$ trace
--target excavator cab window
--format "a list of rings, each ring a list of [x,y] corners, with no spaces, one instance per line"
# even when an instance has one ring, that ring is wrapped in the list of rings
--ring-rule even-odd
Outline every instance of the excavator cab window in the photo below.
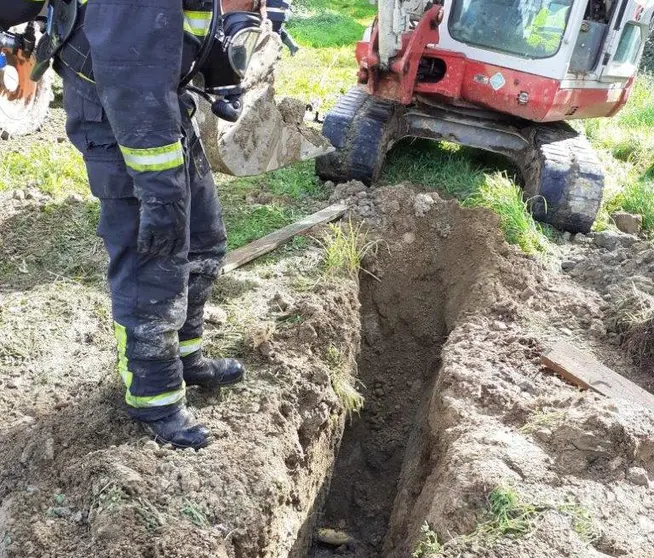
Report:
[[[527,58],[547,58],[553,56],[558,52],[566,29],[571,7],[571,0],[454,0],[449,26],[451,36],[455,39],[471,45],[513,54]]]

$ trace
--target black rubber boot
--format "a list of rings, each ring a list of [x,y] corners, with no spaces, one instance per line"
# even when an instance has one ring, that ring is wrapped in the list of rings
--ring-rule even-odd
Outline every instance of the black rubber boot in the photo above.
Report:
[[[205,426],[197,423],[194,417],[187,408],[181,407],[177,412],[163,419],[151,422],[142,422],[143,426],[153,437],[155,441],[161,444],[172,444],[175,448],[184,449],[188,448],[199,449],[208,446],[212,440],[210,430]]]
[[[216,389],[236,384],[242,381],[245,375],[245,368],[239,361],[232,359],[210,359],[203,357],[201,349],[182,359],[184,380],[187,386],[199,386],[206,389]]]

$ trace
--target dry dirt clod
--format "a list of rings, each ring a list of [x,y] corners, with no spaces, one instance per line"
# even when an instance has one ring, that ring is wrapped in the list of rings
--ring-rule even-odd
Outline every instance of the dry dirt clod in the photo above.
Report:
[[[284,312],[288,310],[294,303],[293,299],[288,296],[281,293],[277,292],[274,296],[269,303],[270,308],[274,311],[280,311]]]
[[[220,307],[211,305],[206,305],[204,317],[206,322],[212,324],[217,325],[221,325],[227,323],[228,316],[227,312]]]
[[[415,197],[414,204],[414,209],[416,217],[422,217],[428,213],[431,209],[435,202],[432,196],[428,194],[419,194]]]
[[[630,235],[635,235],[639,234],[642,228],[642,223],[643,219],[641,215],[637,215],[625,212],[617,212],[610,215],[619,230]]]
[[[339,547],[344,545],[348,546],[354,543],[354,539],[348,533],[334,529],[328,528],[318,528],[315,537],[318,542],[332,546]]]
[[[24,190],[15,190],[12,195],[13,199],[20,201],[26,200],[25,199],[26,195]]]
[[[646,470],[642,468],[638,467],[631,467],[627,472],[626,479],[630,482],[639,486],[650,487],[650,481]]]

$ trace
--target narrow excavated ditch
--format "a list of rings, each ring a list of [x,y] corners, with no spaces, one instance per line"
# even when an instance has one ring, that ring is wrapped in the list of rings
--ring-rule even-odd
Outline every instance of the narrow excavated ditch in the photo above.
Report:
[[[366,399],[365,409],[346,429],[308,553],[308,558],[383,558],[485,556],[556,556],[589,555],[589,551],[640,558],[654,553],[654,525],[646,518],[654,500],[647,490],[654,436],[654,417],[630,408],[629,404],[582,394],[553,375],[543,373],[539,356],[560,337],[563,324],[573,332],[575,343],[605,359],[606,335],[600,326],[603,304],[597,293],[568,284],[502,241],[495,216],[487,212],[472,212],[430,194],[416,194],[400,188],[362,195],[355,184],[339,193],[382,231],[385,242],[360,280],[362,338],[357,373]],[[497,535],[487,512],[490,493],[498,488],[512,492],[518,501],[545,510],[534,515],[535,531],[521,541]],[[625,376],[635,378],[632,368],[614,359],[611,364]],[[589,319],[598,326],[589,333]]]
[[[433,391],[440,363],[439,356],[445,333],[441,295],[443,289],[437,277],[429,277],[398,289],[399,285],[395,282],[381,284],[364,275],[361,286],[363,340],[359,362],[359,378],[367,404],[361,415],[354,417],[343,438],[321,522],[324,526],[347,533],[353,540],[344,548],[338,548],[338,554],[360,558],[380,557],[397,492],[397,488],[408,446],[412,455],[421,455],[425,440],[417,428],[420,416],[424,416],[429,394]],[[315,558],[324,558],[334,555],[334,547],[317,541],[309,555]]]
[[[475,312],[482,310],[477,299],[485,287],[493,289],[492,283],[479,278],[490,270],[487,251],[479,233],[485,227],[488,216],[478,214],[468,222],[458,205],[442,202],[432,208],[433,199],[427,196],[416,199],[403,192],[394,200],[384,200],[381,205],[402,210],[387,219],[385,226],[390,228],[386,236],[400,241],[390,250],[379,250],[380,257],[371,264],[380,276],[361,273],[360,290],[362,338],[358,366],[358,378],[366,403],[362,413],[354,417],[345,432],[335,465],[328,494],[318,520],[319,533],[335,531],[337,535],[329,542],[315,538],[308,554],[309,558],[325,558],[344,555],[353,558],[378,558],[404,555],[399,549],[409,537],[410,526],[403,513],[419,495],[426,478],[433,471],[433,435],[427,423],[441,365],[441,350],[449,332],[455,326],[459,312],[469,307]],[[348,535],[349,541],[341,547],[334,543]],[[401,207],[412,202],[415,207]]]

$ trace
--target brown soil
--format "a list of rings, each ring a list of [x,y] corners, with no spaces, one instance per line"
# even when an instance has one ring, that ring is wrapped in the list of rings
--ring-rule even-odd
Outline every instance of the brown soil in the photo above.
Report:
[[[647,388],[653,379],[639,371],[619,348],[619,337],[607,337],[603,319],[609,320],[611,307],[602,296],[604,288],[613,289],[647,261],[641,252],[652,247],[619,234],[613,237],[632,246],[621,273],[596,273],[594,283],[574,282],[507,247],[499,236],[496,218],[488,212],[464,210],[431,194],[414,194],[402,189],[383,190],[370,194],[355,183],[339,187],[335,197],[346,197],[357,211],[383,230],[388,246],[370,266],[381,282],[366,278],[362,290],[364,344],[359,365],[369,402],[363,414],[345,434],[322,524],[349,533],[356,541],[338,550],[316,542],[312,555],[399,558],[410,556],[421,537],[421,527],[427,524],[445,544],[443,556],[650,556],[654,554],[653,492],[647,480],[653,474],[654,414],[624,401],[609,401],[577,390],[539,368],[539,356],[554,340],[566,337]],[[487,495],[497,486],[511,486],[522,501],[541,509],[534,532],[522,539],[480,537],[478,525],[486,520]],[[595,242],[583,236],[561,246],[562,258],[574,254],[602,269],[604,233]]]
[[[522,255],[503,241],[495,216],[401,186],[369,192],[357,183],[339,187],[334,197],[348,199],[354,216],[364,216],[378,242],[376,256],[367,257],[360,282],[323,276],[318,249],[284,253],[221,279],[216,286],[207,333],[209,352],[244,357],[251,375],[244,386],[213,396],[190,392],[189,402],[215,433],[218,441],[206,450],[178,452],[152,444],[123,416],[119,379],[111,372],[114,359],[101,261],[91,249],[81,267],[97,271],[74,283],[57,267],[26,282],[17,271],[0,286],[0,412],[0,557],[134,557],[324,558],[330,556],[407,558],[414,552],[425,523],[445,543],[444,557],[651,557],[654,553],[654,491],[649,481],[654,475],[654,412],[580,391],[539,368],[540,353],[563,336],[643,386],[651,388],[651,376],[635,366],[621,346],[620,334],[607,330],[616,291],[639,275],[638,290],[654,289],[649,273],[651,245],[623,236],[578,237],[560,246],[560,254],[546,265]],[[511,486],[522,501],[538,508],[535,527],[526,537],[488,539],[479,535],[478,526],[487,520],[487,495],[498,486]],[[332,385],[335,351],[345,372],[358,372],[367,406],[350,424]],[[35,202],[0,199],[0,231],[32,208]],[[343,531],[352,539],[338,548],[314,540],[315,525]],[[20,261],[16,249],[0,243],[0,261]],[[29,217],[48,219],[69,206],[58,206]]]

